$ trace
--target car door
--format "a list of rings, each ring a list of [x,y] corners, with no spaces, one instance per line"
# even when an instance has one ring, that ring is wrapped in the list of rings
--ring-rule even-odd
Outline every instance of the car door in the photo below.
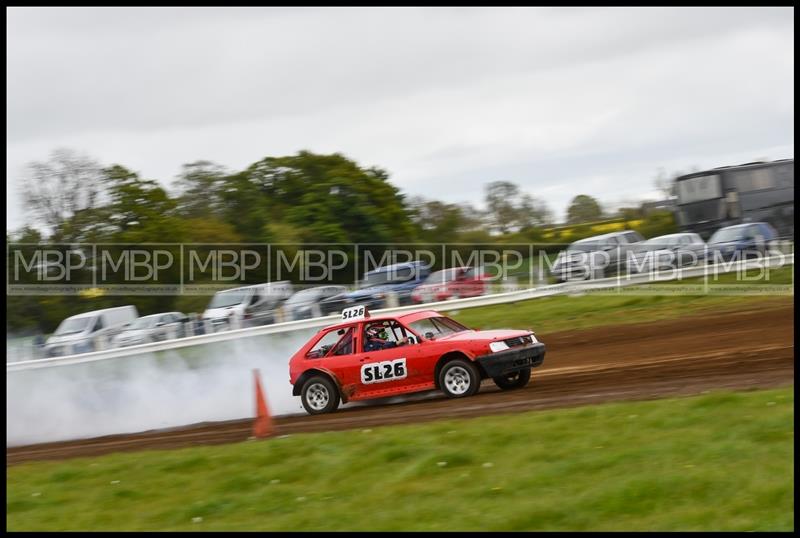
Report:
[[[358,355],[355,351],[358,344],[358,324],[343,328],[340,336],[323,357],[315,360],[319,360],[319,365],[324,369],[333,373],[340,385],[343,392],[348,398],[358,392],[361,366]],[[338,332],[340,329],[333,329],[322,336],[318,342],[321,342],[333,332]]]
[[[464,286],[463,297],[475,297],[483,295],[486,291],[486,279],[488,278],[483,267],[472,267],[467,270],[464,275]]]
[[[696,262],[699,262],[705,260],[707,255],[707,248],[706,244],[703,240],[698,234],[694,233],[689,234],[691,242],[690,248],[694,255]]]
[[[674,250],[675,256],[673,266],[675,268],[682,267],[686,265],[690,265],[692,262],[693,254],[691,251],[691,240],[689,236],[685,235],[680,235]]]
[[[182,320],[178,313],[170,313],[165,316],[166,338],[169,339],[173,339],[178,338],[182,336]]]
[[[752,224],[747,227],[744,236],[744,246],[743,259],[751,259],[758,255],[757,253],[765,251],[765,242],[759,224]]]
[[[359,351],[357,358],[359,365],[359,395],[365,397],[376,397],[395,393],[406,392],[415,385],[425,382],[425,373],[420,365],[421,347],[415,334],[415,343],[387,349],[365,351],[363,348],[364,332],[371,322],[365,321],[360,328]],[[414,334],[394,320],[395,326],[392,331],[396,340]]]
[[[168,330],[169,330],[168,324],[170,319],[167,314],[163,314],[158,316],[152,328],[149,332],[149,339],[152,341],[163,341],[167,339]]]
[[[610,236],[604,242],[604,250],[608,256],[608,264],[610,269],[617,269],[617,265],[621,257],[621,246],[617,237],[615,236]]]

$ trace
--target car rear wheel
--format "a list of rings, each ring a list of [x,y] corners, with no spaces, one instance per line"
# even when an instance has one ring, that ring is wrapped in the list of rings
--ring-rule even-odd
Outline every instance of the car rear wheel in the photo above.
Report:
[[[305,410],[310,414],[320,414],[333,412],[338,408],[340,397],[337,387],[329,378],[321,376],[314,376],[307,380],[303,385],[301,392],[302,403]]]
[[[455,398],[470,396],[476,394],[480,387],[481,378],[478,369],[471,361],[460,359],[455,359],[445,364],[442,368],[439,374],[439,385],[444,394],[448,397]]]
[[[493,378],[493,380],[498,387],[503,390],[511,390],[521,388],[527,385],[531,376],[531,368],[527,368],[502,376]]]

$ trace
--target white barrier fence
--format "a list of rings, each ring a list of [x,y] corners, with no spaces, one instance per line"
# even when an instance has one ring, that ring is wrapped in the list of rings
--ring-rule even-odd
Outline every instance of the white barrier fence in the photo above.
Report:
[[[135,432],[253,416],[254,399],[252,369],[260,369],[269,406],[274,415],[303,413],[299,398],[292,396],[288,376],[288,359],[316,330],[339,320],[339,315],[216,333],[65,357],[7,363],[7,446]],[[558,284],[477,297],[373,311],[377,313],[396,313],[427,308],[445,311],[516,302],[540,297],[615,288],[652,282],[652,275],[643,274],[630,277]],[[793,264],[793,257],[774,258],[752,262],[737,262],[726,267],[705,266],[675,270],[673,278],[684,278],[769,266]]]
[[[774,268],[793,264],[793,254],[753,260],[743,260],[728,264],[706,265],[674,269],[669,271],[654,272],[548,285],[468,298],[382,309],[372,312],[386,314],[425,309],[430,309],[446,311],[514,302],[553,295],[575,293],[603,289],[618,288],[649,283],[696,277],[709,276],[760,268]],[[81,363],[162,351],[250,337],[324,327],[339,319],[339,314],[303,320],[277,323],[263,326],[215,332],[209,323],[204,323],[204,334],[121,348],[116,348],[76,355],[7,363],[7,371],[11,371]]]

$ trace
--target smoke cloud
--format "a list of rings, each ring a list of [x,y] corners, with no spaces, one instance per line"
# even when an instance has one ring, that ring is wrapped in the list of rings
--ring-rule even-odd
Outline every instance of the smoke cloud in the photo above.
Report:
[[[288,362],[293,353],[315,333],[314,328],[290,332],[242,338],[229,341],[79,364],[7,372],[7,446],[86,438],[182,426],[198,423],[246,418],[255,416],[255,396],[252,369],[259,369],[268,405],[273,416],[304,413],[299,397],[292,396],[292,387],[289,383]]]

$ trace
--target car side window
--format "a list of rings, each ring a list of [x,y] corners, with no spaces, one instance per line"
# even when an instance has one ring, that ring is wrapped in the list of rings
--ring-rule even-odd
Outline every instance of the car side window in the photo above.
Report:
[[[354,331],[352,327],[346,330],[346,332],[339,341],[334,348],[332,355],[336,356],[343,355],[348,355],[354,353],[354,344],[353,339]]]
[[[342,329],[337,330],[331,330],[321,337],[308,353],[305,355],[309,358],[317,358],[324,357],[333,346],[338,343],[345,334],[346,330]]]
[[[637,242],[641,240],[636,232],[626,232],[625,235],[626,238],[628,243],[633,243]]]
[[[403,339],[409,335],[404,327],[395,320],[386,320],[364,325],[364,333],[365,337],[364,342],[366,342],[366,335],[369,328],[379,327],[382,331],[380,336],[380,340],[390,343],[399,344]]]
[[[472,280],[476,279],[479,273],[479,269],[476,267],[471,267],[468,269],[463,273],[461,278],[465,280]]]

